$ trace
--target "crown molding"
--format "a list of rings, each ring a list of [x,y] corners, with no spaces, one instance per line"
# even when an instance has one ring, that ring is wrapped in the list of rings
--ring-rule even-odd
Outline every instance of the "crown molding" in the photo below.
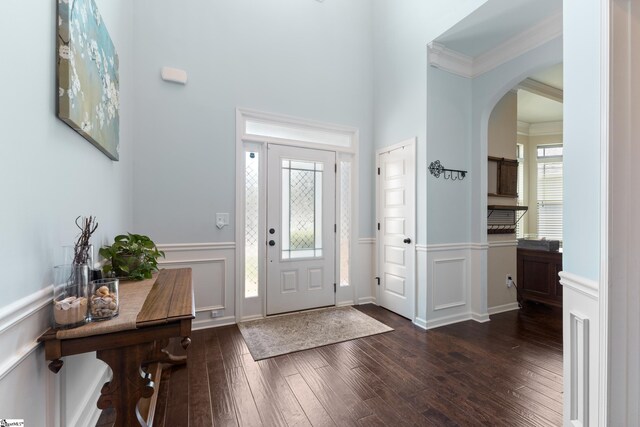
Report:
[[[562,36],[562,13],[560,12],[532,26],[503,43],[484,53],[475,57],[471,57],[450,49],[439,43],[433,42],[428,45],[428,62],[432,66],[466,78],[474,78],[494,69],[503,64],[558,37]]]
[[[531,124],[526,122],[521,121],[517,121],[517,133],[520,135],[524,135],[529,136],[529,133]]]
[[[562,13],[560,12],[545,19],[485,53],[480,55],[474,59],[474,77],[483,74],[499,66],[562,35]]]
[[[534,123],[530,125],[529,130],[529,136],[563,135],[563,121],[555,121],[557,122],[552,122]]]
[[[554,87],[535,80],[530,78],[527,78],[520,83],[516,88],[553,100],[558,102],[563,103],[563,90]]]
[[[466,78],[470,78],[474,77],[473,72],[473,58],[447,48],[443,45],[436,42],[433,42],[428,44],[428,61],[430,65],[436,68],[441,69]]]

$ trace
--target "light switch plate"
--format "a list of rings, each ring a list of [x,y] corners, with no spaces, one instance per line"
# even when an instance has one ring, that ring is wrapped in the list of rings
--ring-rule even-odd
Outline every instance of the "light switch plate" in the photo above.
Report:
[[[225,226],[229,225],[229,213],[216,213],[216,226],[220,229],[221,229]]]

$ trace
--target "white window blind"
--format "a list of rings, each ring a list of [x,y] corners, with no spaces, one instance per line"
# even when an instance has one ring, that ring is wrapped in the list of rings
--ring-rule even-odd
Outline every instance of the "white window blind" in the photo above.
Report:
[[[524,146],[521,144],[517,144],[516,154],[518,163],[517,174],[517,206],[525,206],[524,197]],[[516,238],[524,238],[524,228],[523,226],[524,218],[520,218],[516,226]]]
[[[539,162],[537,166],[537,185],[538,237],[543,238],[557,240],[562,240],[562,219],[563,197],[563,165],[562,161],[549,161],[545,162]]]

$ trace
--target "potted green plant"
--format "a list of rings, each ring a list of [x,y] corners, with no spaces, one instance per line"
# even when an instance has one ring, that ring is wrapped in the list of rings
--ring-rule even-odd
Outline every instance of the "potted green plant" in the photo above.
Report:
[[[103,270],[108,274],[112,273],[119,277],[140,280],[151,278],[153,272],[158,270],[157,261],[160,258],[165,256],[164,252],[159,250],[156,245],[148,236],[136,234],[128,233],[124,235],[115,236],[113,245],[103,247],[99,250],[99,254],[107,260]]]

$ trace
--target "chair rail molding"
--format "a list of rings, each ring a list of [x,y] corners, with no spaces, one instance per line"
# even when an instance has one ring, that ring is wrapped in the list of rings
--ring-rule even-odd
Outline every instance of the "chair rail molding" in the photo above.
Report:
[[[7,306],[0,309],[0,347],[7,350],[6,358],[0,365],[0,381],[14,369],[38,347],[37,339],[50,325],[50,308],[53,295],[53,284],[22,298]]]
[[[574,291],[582,294],[594,300],[599,300],[599,286],[597,282],[589,279],[584,278],[574,274],[563,271],[559,273],[561,286],[570,288]]]

